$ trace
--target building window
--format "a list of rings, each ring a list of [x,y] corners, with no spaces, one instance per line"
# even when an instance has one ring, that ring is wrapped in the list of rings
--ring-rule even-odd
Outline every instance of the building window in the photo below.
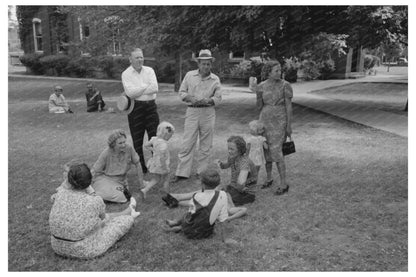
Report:
[[[32,21],[33,25],[33,29],[34,41],[35,52],[43,52],[42,41],[42,33],[41,20],[37,18],[34,18]]]
[[[112,35],[112,50],[110,54],[112,54],[114,56],[121,55],[121,42],[119,41],[119,37],[120,31],[118,28],[115,30],[113,30]]]
[[[82,24],[79,18],[79,23],[80,39],[81,41],[85,39],[89,39],[88,38],[90,34],[89,26],[85,25],[87,24]]]

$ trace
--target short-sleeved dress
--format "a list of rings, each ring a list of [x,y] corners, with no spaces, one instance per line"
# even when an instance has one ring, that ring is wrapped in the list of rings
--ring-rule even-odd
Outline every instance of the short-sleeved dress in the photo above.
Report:
[[[126,145],[125,151],[118,154],[111,148],[106,148],[100,155],[93,167],[95,174],[92,186],[97,194],[107,201],[123,203],[127,201],[127,200],[124,194],[124,187],[127,186],[127,173],[130,169],[132,164],[136,165],[140,163],[139,157],[135,151],[130,145]]]
[[[279,162],[283,160],[282,146],[286,139],[286,130],[288,121],[285,103],[285,97],[291,99],[293,96],[293,91],[291,85],[287,81],[281,80],[277,82],[269,80],[267,80],[259,84],[257,91],[262,91],[262,96],[263,106],[258,119],[264,124],[265,130],[265,135],[268,145],[268,149],[265,149],[265,158],[267,162]]]
[[[79,191],[71,189],[63,189],[57,192],[55,198],[49,217],[49,223],[51,235],[51,245],[53,250],[58,254],[62,256],[80,258],[92,258],[100,255],[104,253],[117,241],[128,232],[133,225],[134,220],[132,216],[128,215],[123,215],[110,219],[105,213],[105,205],[101,197],[88,194],[86,191]]]
[[[221,166],[222,169],[231,168],[231,174],[230,183],[227,187],[226,190],[231,196],[233,203],[237,206],[243,205],[255,201],[255,196],[258,173],[253,162],[249,158],[246,154],[235,159],[228,159],[227,163],[222,163]],[[238,184],[238,179],[239,175],[242,170],[248,171],[247,179],[242,189]]]
[[[250,149],[249,156],[250,160],[252,160],[255,166],[261,166],[265,164],[265,160],[264,151],[263,145],[266,140],[266,138],[262,136],[257,136],[249,135],[251,136],[247,137],[246,142],[250,144]]]
[[[170,172],[170,155],[168,147],[168,142],[165,140],[161,138],[157,137],[152,137],[150,141],[148,142],[152,145],[153,149],[153,154],[152,158],[149,159],[148,162],[147,166],[150,173],[162,174],[166,174]]]

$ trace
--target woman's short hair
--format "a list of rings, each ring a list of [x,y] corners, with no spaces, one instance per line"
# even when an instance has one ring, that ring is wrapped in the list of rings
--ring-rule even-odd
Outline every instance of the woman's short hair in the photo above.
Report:
[[[109,136],[107,141],[108,145],[110,148],[114,148],[116,141],[121,137],[127,138],[127,136],[124,130],[119,129],[112,132]]]
[[[264,133],[264,127],[263,123],[258,120],[254,120],[250,122],[249,121],[249,126],[250,130],[254,131],[255,133],[260,135]]]
[[[231,142],[235,144],[240,155],[244,155],[246,152],[246,143],[244,139],[240,136],[232,136],[228,138],[227,141],[229,143]]]
[[[272,70],[272,68],[278,65],[281,69],[281,64],[277,61],[267,61],[263,66],[261,72],[261,79],[264,80],[268,79],[269,75]]]
[[[167,135],[165,134],[173,133],[175,130],[174,126],[171,123],[164,121],[160,123],[157,128],[157,136],[163,138]]]
[[[68,174],[68,181],[72,186],[73,189],[77,190],[81,190],[85,189],[91,184],[92,176],[92,175],[88,166],[84,163],[80,164],[71,165]]]
[[[205,188],[209,189],[213,189],[217,187],[220,183],[221,180],[218,171],[214,169],[207,169],[203,171],[200,174],[202,184],[204,184]]]

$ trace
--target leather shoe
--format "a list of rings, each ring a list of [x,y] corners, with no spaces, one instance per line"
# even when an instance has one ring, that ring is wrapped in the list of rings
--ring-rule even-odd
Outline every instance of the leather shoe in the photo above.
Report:
[[[189,179],[188,177],[178,176],[175,175],[172,179],[171,182],[174,183],[184,180]]]

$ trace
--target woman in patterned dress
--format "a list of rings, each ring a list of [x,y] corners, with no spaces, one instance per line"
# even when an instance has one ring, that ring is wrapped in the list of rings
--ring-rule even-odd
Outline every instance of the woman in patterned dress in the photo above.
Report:
[[[108,147],[101,153],[92,170],[94,178],[92,186],[94,189],[97,195],[101,196],[104,200],[119,203],[123,203],[128,201],[131,195],[128,189],[127,178],[127,173],[133,164],[136,168],[137,172],[139,172],[140,162],[139,157],[135,150],[130,145],[126,144],[126,133],[122,130],[116,130],[108,137]]]
[[[91,183],[92,176],[87,165],[83,164],[76,164],[71,166],[68,175],[68,181],[72,188],[59,190],[56,194],[49,218],[49,223],[51,235],[51,245],[53,250],[59,255],[67,257],[81,258],[86,259],[95,257],[103,254],[123,236],[128,232],[133,225],[134,220],[140,213],[135,211],[136,205],[135,199],[131,197],[129,207],[120,212],[106,214],[103,199],[99,196],[89,194],[87,190]]]
[[[291,124],[292,122],[292,103],[293,91],[291,85],[286,81],[281,79],[281,67],[279,62],[275,61],[271,62],[267,62],[262,69],[262,78],[266,80],[257,85],[255,78],[250,78],[250,89],[256,93],[257,97],[257,106],[260,110],[259,120],[265,125],[265,135],[269,148],[265,150],[266,166],[267,182],[261,187],[264,188],[270,187],[273,183],[272,170],[273,161],[276,165],[280,176],[280,185],[276,191],[277,196],[288,192],[289,187],[286,181],[286,169],[282,149],[282,144],[286,141],[286,137],[290,137],[292,132]]]

